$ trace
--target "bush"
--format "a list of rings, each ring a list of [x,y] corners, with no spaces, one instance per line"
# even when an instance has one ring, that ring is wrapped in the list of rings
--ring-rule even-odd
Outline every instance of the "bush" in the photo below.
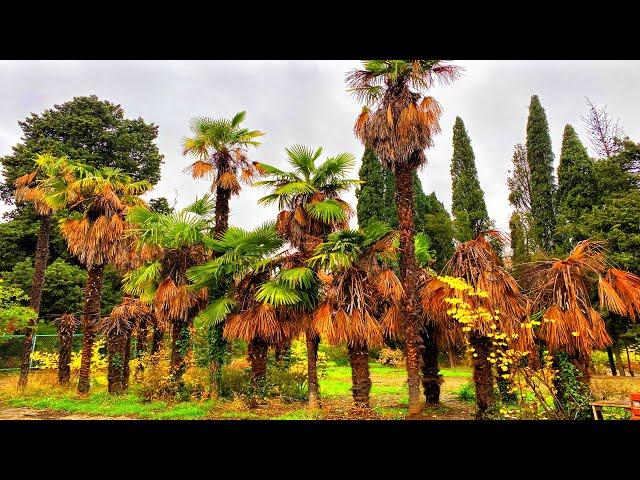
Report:
[[[386,365],[398,367],[403,366],[405,362],[404,351],[385,347],[380,350],[380,352],[376,361],[382,365]]]
[[[350,365],[350,361],[348,355],[347,348],[343,345],[332,345],[321,343],[319,347],[319,361],[321,354],[328,360],[332,361],[338,366],[345,366]],[[305,364],[306,362],[306,344],[304,349],[305,355]]]
[[[465,384],[459,389],[455,393],[456,397],[460,400],[468,402],[475,402],[476,399],[475,394],[475,388],[473,382],[469,382]]]

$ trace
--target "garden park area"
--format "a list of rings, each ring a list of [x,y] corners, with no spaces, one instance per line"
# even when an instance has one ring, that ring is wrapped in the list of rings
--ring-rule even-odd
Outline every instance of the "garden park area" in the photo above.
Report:
[[[632,399],[640,390],[640,146],[614,123],[605,108],[588,101],[584,128],[592,145],[589,152],[570,123],[564,126],[558,162],[554,163],[549,122],[538,94],[530,96],[523,141],[515,144],[505,180],[509,212],[508,233],[491,217],[467,127],[458,114],[452,122],[452,150],[449,162],[451,209],[433,193],[425,194],[419,172],[427,165],[446,107],[430,94],[436,85],[448,88],[464,77],[464,68],[443,60],[366,60],[349,70],[341,87],[361,111],[348,119],[363,151],[360,163],[348,152],[326,154],[322,147],[299,144],[278,147],[282,160],[255,161],[266,136],[243,110],[227,117],[192,116],[180,145],[179,169],[188,186],[203,185],[207,192],[184,201],[153,197],[165,160],[158,147],[159,126],[126,116],[122,107],[93,95],[76,97],[18,122],[23,138],[1,159],[3,179],[0,196],[11,209],[0,224],[0,419],[98,419],[445,420],[588,420],[605,406],[602,419],[640,419]],[[260,191],[243,210],[236,205]]]

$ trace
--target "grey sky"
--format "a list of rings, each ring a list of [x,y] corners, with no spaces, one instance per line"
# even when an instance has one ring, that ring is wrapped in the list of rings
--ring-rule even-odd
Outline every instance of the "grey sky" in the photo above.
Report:
[[[181,138],[189,133],[188,124],[191,117],[201,115],[228,117],[241,110],[248,110],[245,126],[267,132],[261,147],[250,152],[250,159],[283,166],[285,160],[284,147],[297,143],[323,147],[326,155],[353,152],[359,160],[352,176],[356,178],[363,149],[351,131],[360,107],[344,88],[344,74],[359,64],[354,61],[0,61],[0,155],[9,154],[22,135],[16,121],[79,95],[95,94],[99,97],[122,105],[128,117],[141,117],[160,126],[158,145],[165,158],[161,180],[150,196],[166,196],[171,202],[177,197],[177,206],[182,206],[208,191],[207,181],[195,181],[182,171],[189,161],[180,152]],[[506,181],[514,144],[524,142],[528,106],[531,95],[538,94],[548,117],[557,165],[564,124],[572,123],[584,144],[589,144],[580,115],[586,114],[585,95],[599,105],[607,105],[610,113],[619,119],[627,134],[635,138],[640,128],[640,115],[636,113],[640,100],[640,61],[455,61],[465,68],[464,76],[450,86],[433,88],[432,93],[443,106],[442,133],[435,138],[435,147],[427,152],[429,163],[420,173],[425,192],[434,191],[449,209],[451,198],[449,167],[452,150],[452,127],[456,115],[461,116],[471,137],[481,185],[485,192],[489,213],[499,228],[507,229],[510,211]],[[256,201],[264,192],[247,186],[232,202],[231,223],[246,227],[254,226],[273,217],[274,209],[257,206]],[[355,205],[355,196],[352,192],[345,198]],[[0,213],[9,208],[0,203]]]

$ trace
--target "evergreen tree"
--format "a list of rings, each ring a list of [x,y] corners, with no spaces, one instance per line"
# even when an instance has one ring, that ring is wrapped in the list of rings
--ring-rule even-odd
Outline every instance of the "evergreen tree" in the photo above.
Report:
[[[533,253],[531,233],[531,176],[527,160],[527,150],[522,144],[516,144],[512,160],[513,169],[509,173],[507,183],[509,191],[509,202],[514,208],[509,224],[511,236],[511,247],[512,253],[511,262],[515,272],[519,271],[518,266],[523,263],[529,262]]]
[[[556,221],[555,214],[555,188],[553,169],[553,160],[554,156],[552,150],[548,124],[545,112],[537,95],[531,97],[528,116],[526,145],[527,153],[527,161],[531,175],[531,193],[532,233],[537,245],[545,251],[549,252],[553,247]]]
[[[557,236],[557,241],[565,251],[569,251],[576,242],[584,239],[576,232],[575,221],[591,210],[592,206],[597,199],[598,192],[594,170],[594,162],[590,159],[586,149],[581,142],[572,126],[567,124],[564,131],[558,171],[557,210],[558,215]]]
[[[456,238],[463,242],[474,238],[479,232],[488,228],[490,224],[483,192],[480,186],[471,142],[461,117],[456,117],[453,132],[453,154],[451,164],[452,190],[452,210],[454,221]]]
[[[394,173],[388,170],[384,170],[385,185],[384,194],[384,217],[387,224],[393,228],[397,228],[399,224],[398,220],[397,205],[395,199],[396,186],[395,185],[395,177]]]
[[[379,221],[390,223],[385,217],[385,173],[379,161],[372,150],[366,149],[362,159],[362,163],[359,173],[359,179],[364,182],[356,191],[358,224],[360,228],[365,228],[371,221]]]

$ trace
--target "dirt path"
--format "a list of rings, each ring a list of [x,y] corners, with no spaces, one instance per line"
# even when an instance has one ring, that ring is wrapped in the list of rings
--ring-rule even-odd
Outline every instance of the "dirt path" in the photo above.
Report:
[[[39,410],[28,408],[21,408],[0,406],[0,420],[134,420],[134,418],[126,417],[115,417],[93,416],[78,414],[69,414],[62,412],[47,410]]]

